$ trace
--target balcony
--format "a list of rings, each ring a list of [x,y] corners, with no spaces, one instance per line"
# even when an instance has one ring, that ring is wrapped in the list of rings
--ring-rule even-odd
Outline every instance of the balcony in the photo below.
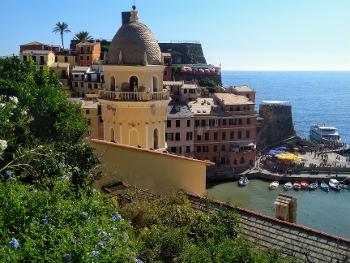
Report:
[[[110,91],[100,90],[99,93],[99,98],[101,99],[117,101],[148,101],[157,100],[155,101],[164,100],[169,100],[169,93],[166,89],[160,92],[120,92]]]

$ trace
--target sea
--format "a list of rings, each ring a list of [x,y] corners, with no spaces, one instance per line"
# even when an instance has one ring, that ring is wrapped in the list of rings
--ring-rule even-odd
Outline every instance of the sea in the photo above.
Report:
[[[325,124],[337,127],[344,143],[350,144],[350,72],[270,72],[222,71],[222,78],[225,86],[240,85],[247,85],[256,90],[256,103],[257,111],[261,102],[267,100],[279,100],[291,102],[295,129],[298,135],[308,139],[310,126],[314,124]],[[343,190],[339,192],[324,192],[319,189],[314,192],[304,191],[295,192],[293,191],[287,192],[298,199],[297,217],[297,223],[328,233],[350,239],[350,190]],[[269,183],[258,180],[252,180],[248,186],[244,188],[237,187],[237,182],[227,182],[209,186],[207,190],[208,196],[218,200],[226,201],[236,205],[257,211],[267,215],[274,216],[274,202],[278,194],[283,191],[282,187],[275,191],[268,190]]]
[[[244,71],[222,71],[222,78],[224,86],[239,85],[248,85],[256,91],[256,104],[257,110],[261,101],[270,100],[276,100],[289,101],[292,106],[293,119],[296,133],[303,138],[308,138],[310,126],[314,124],[323,124],[335,126],[338,130],[344,143],[350,144],[350,72],[313,72],[281,71],[277,72],[269,71],[262,72]]]

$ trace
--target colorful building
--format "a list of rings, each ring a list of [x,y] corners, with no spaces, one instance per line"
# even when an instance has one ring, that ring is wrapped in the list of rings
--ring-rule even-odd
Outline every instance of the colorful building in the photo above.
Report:
[[[169,101],[169,92],[163,89],[163,75],[164,67],[161,52],[158,44],[148,27],[138,21],[137,11],[135,10],[122,13],[122,25],[113,39],[106,57],[106,63],[103,67],[105,82],[104,89],[99,92],[99,102],[101,103],[104,128],[104,138],[105,140],[148,149],[165,149],[165,130],[167,115],[167,108]]]
[[[99,64],[100,60],[101,50],[101,43],[99,42],[92,42],[94,43],[86,42],[82,42],[76,45],[77,65],[80,66],[91,66],[94,64]]]
[[[178,102],[171,102],[168,107],[168,117],[166,131],[167,150],[172,153],[184,156],[193,156],[194,146],[194,122],[193,115],[190,109],[186,103]]]
[[[20,53],[20,59],[23,61],[32,61],[41,69],[43,69],[45,65],[46,66],[50,67],[54,62],[55,64],[55,55],[53,51],[43,50],[25,50],[21,52]]]
[[[62,85],[62,88],[67,91],[70,91],[70,64],[68,63],[64,63],[56,62],[52,64],[51,64],[49,68],[53,72],[58,76]]]
[[[255,161],[256,121],[257,115],[254,109],[254,103],[244,96],[225,93],[215,93],[213,98],[199,98],[195,101],[189,102],[189,106],[194,116],[195,121],[194,136],[194,157],[203,160],[209,160],[217,164],[215,166],[228,167],[233,168],[237,171],[244,170],[254,165]]]
[[[24,51],[31,50],[42,51],[46,50],[47,51],[53,51],[54,53],[59,52],[60,52],[61,48],[59,45],[49,45],[41,43],[37,41],[33,41],[33,42],[25,44],[20,45],[20,53],[22,53]]]

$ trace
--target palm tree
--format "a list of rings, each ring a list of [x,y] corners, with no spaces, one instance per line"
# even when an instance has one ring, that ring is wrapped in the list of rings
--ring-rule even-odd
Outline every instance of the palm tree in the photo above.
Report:
[[[64,48],[64,38],[63,40],[64,33],[68,33],[71,32],[68,28],[68,24],[64,22],[57,22],[56,25],[53,30],[54,33],[60,33],[61,37],[61,39],[63,50]]]
[[[93,40],[93,38],[94,37],[90,36],[89,32],[85,31],[81,31],[77,33],[76,33],[74,37],[74,40],[76,40],[80,42],[84,42]]]

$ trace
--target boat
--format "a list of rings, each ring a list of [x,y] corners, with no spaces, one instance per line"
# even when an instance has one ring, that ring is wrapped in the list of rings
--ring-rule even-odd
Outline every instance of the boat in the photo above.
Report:
[[[308,188],[310,191],[316,190],[318,188],[318,184],[316,181],[315,183],[311,183]]]
[[[320,188],[324,191],[329,192],[329,185],[323,181],[322,181],[320,185]]]
[[[269,188],[270,190],[274,190],[278,188],[279,184],[279,182],[277,181],[273,181],[275,182],[270,183]]]
[[[334,179],[330,179],[329,184],[330,188],[337,191],[340,191],[342,188],[338,180]]]
[[[249,179],[246,177],[241,177],[239,181],[238,180],[238,185],[243,187],[248,185],[249,183]]]
[[[309,183],[305,181],[301,181],[300,183],[301,189],[305,190],[308,189],[309,185]]]
[[[294,182],[293,187],[293,189],[297,191],[301,189],[301,185],[299,181],[295,181],[297,182]]]
[[[341,145],[341,139],[339,134],[337,128],[331,126],[319,125],[312,125],[310,129],[310,140],[318,143],[330,145]]]
[[[285,191],[286,190],[287,191],[293,189],[293,184],[290,182],[286,182],[288,183],[285,183],[283,187]]]

